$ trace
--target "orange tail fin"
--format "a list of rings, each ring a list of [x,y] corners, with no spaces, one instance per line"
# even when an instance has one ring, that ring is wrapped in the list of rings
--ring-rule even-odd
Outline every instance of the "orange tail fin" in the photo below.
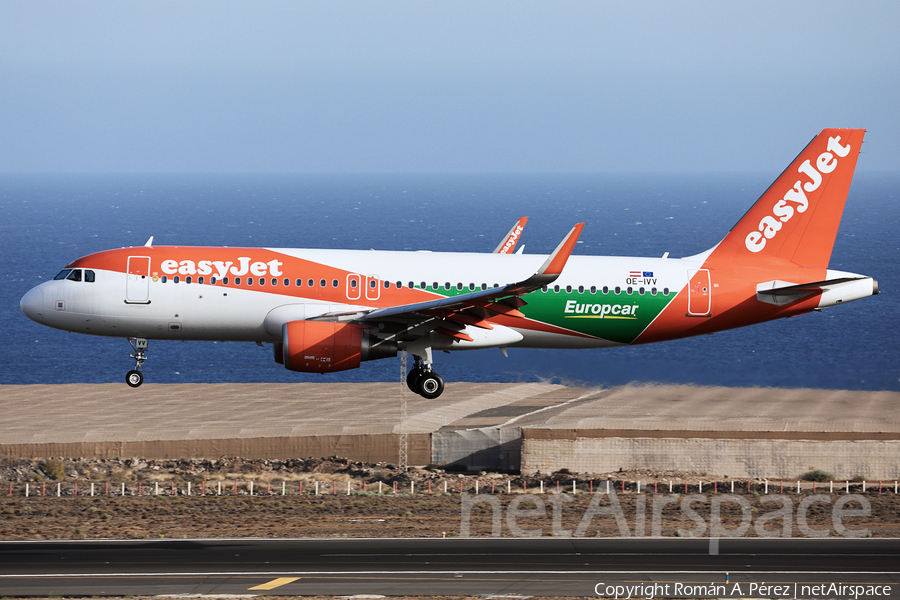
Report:
[[[746,261],[753,262],[768,259],[785,260],[804,267],[827,268],[865,132],[865,129],[824,129],[809,144],[749,210],[710,255],[710,260]]]

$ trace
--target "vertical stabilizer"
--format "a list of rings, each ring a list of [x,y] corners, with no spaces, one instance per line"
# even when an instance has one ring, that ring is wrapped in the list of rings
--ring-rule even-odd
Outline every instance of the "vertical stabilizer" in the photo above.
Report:
[[[865,129],[826,129],[813,139],[810,143],[749,210],[715,249],[708,259],[713,262],[727,261],[756,263],[770,259],[787,261],[803,267],[827,268],[865,132]]]

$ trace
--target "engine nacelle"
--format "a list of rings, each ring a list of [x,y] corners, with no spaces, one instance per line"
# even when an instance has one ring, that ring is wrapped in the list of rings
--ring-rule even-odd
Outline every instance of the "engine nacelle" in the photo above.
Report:
[[[397,355],[397,346],[395,342],[389,342],[370,335],[370,329],[353,324],[317,321],[291,321],[282,325],[282,342],[275,347],[281,346],[281,361],[276,355],[276,361],[284,365],[286,369],[293,371],[326,373],[358,368],[362,361],[393,357]]]

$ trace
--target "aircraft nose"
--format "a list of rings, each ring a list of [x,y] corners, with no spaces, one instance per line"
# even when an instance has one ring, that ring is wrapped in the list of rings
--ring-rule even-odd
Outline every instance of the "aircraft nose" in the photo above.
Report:
[[[43,291],[39,285],[27,292],[22,298],[20,302],[20,309],[30,319],[38,323],[42,323],[43,317]]]

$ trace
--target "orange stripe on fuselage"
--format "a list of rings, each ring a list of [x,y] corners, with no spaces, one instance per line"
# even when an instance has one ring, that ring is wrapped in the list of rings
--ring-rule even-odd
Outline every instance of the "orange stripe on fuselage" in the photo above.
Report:
[[[198,277],[204,277],[206,285],[210,285],[210,277],[216,277],[216,287],[239,289],[326,302],[379,307],[386,307],[433,300],[444,296],[423,290],[406,287],[398,288],[395,282],[389,282],[389,287],[384,287],[384,280],[369,279],[364,275],[261,248],[236,248],[159,246],[154,248],[138,247],[104,251],[80,258],[67,265],[68,268],[88,268],[125,273],[129,256],[151,256],[151,277],[160,278],[164,275],[170,280],[177,275],[183,283],[186,276],[192,277],[192,285],[197,285]],[[358,290],[349,290],[349,275],[359,275]],[[377,288],[377,299],[375,292],[364,289],[369,281],[375,281]],[[247,277],[253,278],[255,284],[247,285]],[[283,279],[289,279],[290,286],[283,286]],[[259,286],[259,278],[265,278],[265,285]],[[295,286],[297,278],[302,280],[302,286]],[[223,284],[223,272],[228,279],[228,284]],[[307,283],[311,278],[315,282],[311,288]],[[236,276],[242,280],[239,285],[235,283]],[[320,285],[322,279],[327,283],[324,287]],[[338,282],[337,287],[333,286],[334,279]],[[276,280],[277,285],[272,285],[272,279]]]

